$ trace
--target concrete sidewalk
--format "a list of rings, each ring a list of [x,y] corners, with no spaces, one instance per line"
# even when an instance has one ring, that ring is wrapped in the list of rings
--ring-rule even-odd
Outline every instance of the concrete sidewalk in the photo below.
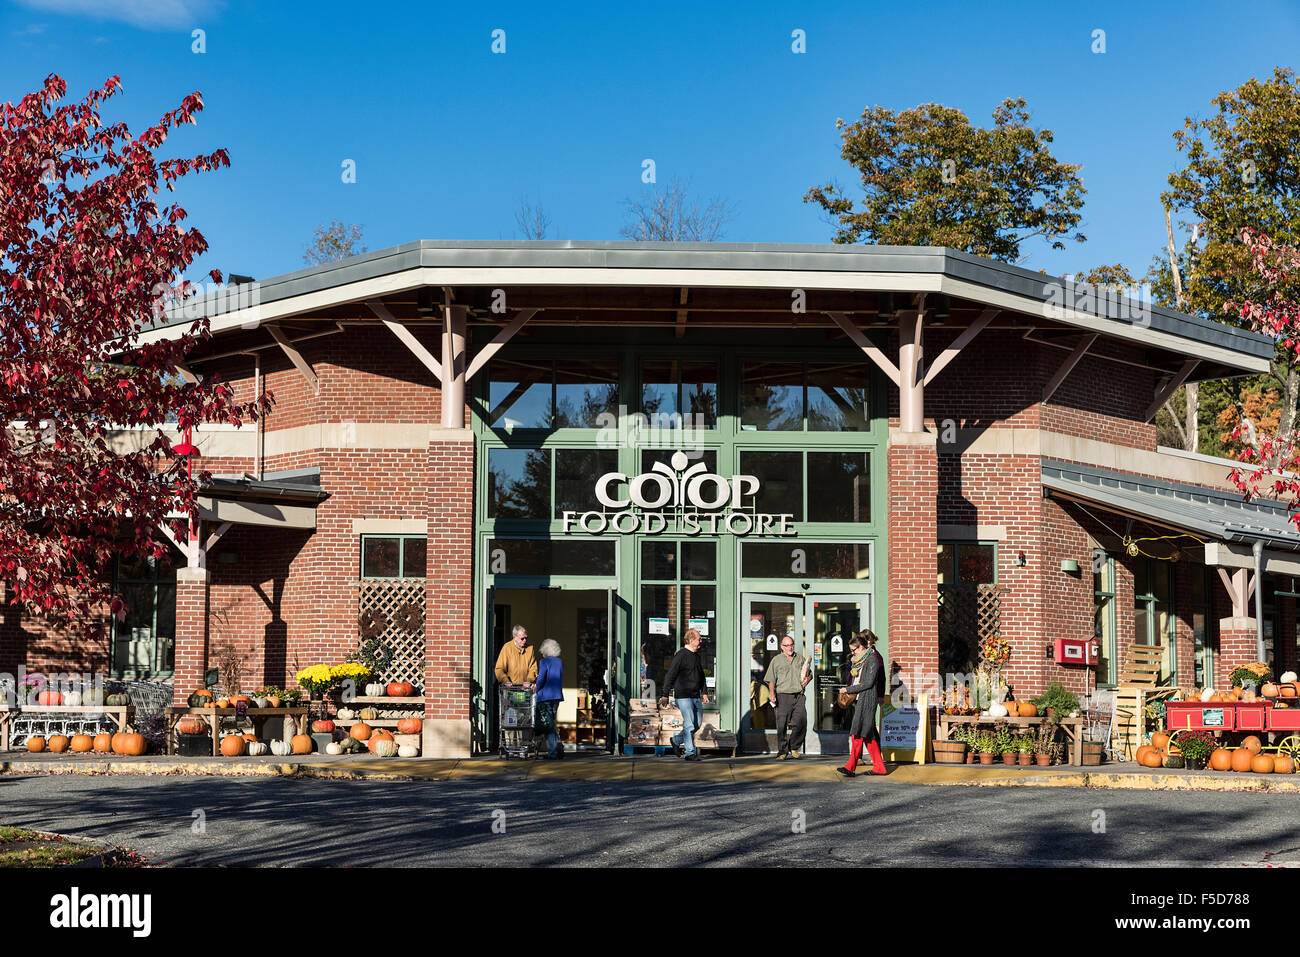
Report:
[[[836,772],[839,759],[810,757],[797,761],[777,761],[770,756],[710,757],[693,764],[669,757],[571,757],[561,761],[505,761],[493,756],[467,759],[380,759],[368,756],[311,756],[250,758],[25,754],[18,754],[0,761],[0,774],[113,774],[252,777],[289,776],[324,778],[452,781],[492,776],[546,780],[698,781],[714,783],[848,781]],[[1046,768],[988,767],[962,765],[896,765],[884,777],[860,772],[853,782],[886,788],[893,782],[946,786],[1107,788],[1157,790],[1251,791],[1277,793],[1300,792],[1300,776],[1206,771],[1194,772],[1142,768],[1130,762],[1085,768],[1064,766]]]

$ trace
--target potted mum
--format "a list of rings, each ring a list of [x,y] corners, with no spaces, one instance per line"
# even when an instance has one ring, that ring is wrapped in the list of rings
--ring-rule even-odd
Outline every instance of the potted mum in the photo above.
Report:
[[[1199,730],[1183,730],[1175,733],[1173,737],[1188,770],[1203,770],[1209,757],[1218,745],[1215,736],[1208,732]]]
[[[972,743],[972,750],[978,753],[980,765],[992,765],[997,746],[994,735],[990,732],[982,732],[977,735]]]
[[[1025,734],[1016,737],[1016,749],[1019,766],[1029,766],[1033,763],[1034,737],[1032,734]]]

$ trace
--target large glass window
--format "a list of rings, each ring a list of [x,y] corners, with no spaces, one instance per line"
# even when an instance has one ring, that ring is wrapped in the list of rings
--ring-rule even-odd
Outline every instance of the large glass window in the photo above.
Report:
[[[554,517],[559,518],[564,511],[599,511],[602,507],[596,500],[594,492],[596,480],[601,475],[618,469],[618,453],[616,449],[556,449],[555,454],[555,490]]]
[[[1211,593],[1210,570],[1203,566],[1195,565],[1187,568],[1188,579],[1186,593],[1194,643],[1194,679],[1197,687],[1207,687],[1213,684],[1214,658],[1217,647],[1217,631],[1213,617],[1210,599]]]
[[[711,698],[715,694],[717,681],[717,590],[712,581],[701,583],[700,578],[714,579],[717,559],[715,541],[681,541],[654,540],[643,542],[641,548],[641,648],[644,682],[653,682],[657,694],[664,690],[663,681],[668,664],[680,646],[680,637],[691,627],[701,634],[700,656]]]
[[[1171,595],[1172,564],[1155,559],[1139,557],[1134,562],[1134,628],[1135,642],[1139,644],[1163,644],[1165,649],[1163,665],[1159,679],[1159,684],[1171,684],[1177,682],[1175,620]]]
[[[867,431],[870,426],[869,392],[866,373],[862,361],[849,364],[826,364],[810,363],[808,367],[808,429],[814,431]]]
[[[803,426],[803,364],[796,362],[743,362],[740,403],[741,429],[746,430],[801,430]]]
[[[617,415],[619,402],[618,365],[614,360],[594,359],[590,360],[559,360],[556,364],[555,418],[553,424],[554,428],[598,428],[605,423],[599,420],[602,414]]]
[[[1117,680],[1115,559],[1104,551],[1096,550],[1093,555],[1094,615],[1094,637],[1098,643],[1098,660],[1096,672],[1096,681],[1099,686],[1112,686]]]
[[[718,412],[718,382],[717,363],[711,360],[680,360],[668,358],[646,358],[641,365],[641,396],[640,409],[647,417],[650,424],[662,428],[667,427],[716,428]]]
[[[870,577],[870,548],[868,544],[851,542],[835,543],[788,540],[781,542],[743,542],[741,548],[741,575],[753,579],[864,580]]]
[[[957,542],[939,543],[938,550],[938,585],[970,585],[991,584],[996,582],[996,546],[992,544]]]
[[[811,431],[867,431],[870,426],[869,375],[865,362],[840,363],[744,361],[741,368],[740,412],[742,429],[760,431],[798,431],[806,428]]]
[[[552,415],[552,363],[548,360],[498,361],[491,362],[489,370],[489,383],[488,420],[490,424],[511,431],[516,428],[549,428]]]
[[[540,449],[492,448],[488,450],[489,484],[487,499],[487,514],[489,518],[526,519],[548,519],[551,515],[551,474],[550,451]]]
[[[599,540],[566,538],[550,539],[513,539],[495,538],[489,540],[487,552],[487,571],[495,575],[553,576],[577,576],[586,575],[609,576],[616,574],[616,542],[612,540]]]
[[[741,451],[740,456],[740,473],[757,476],[760,486],[754,500],[757,512],[793,514],[795,522],[804,520],[803,499],[803,453],[779,451]]]
[[[813,522],[866,523],[871,521],[870,484],[870,454],[861,452],[808,452],[808,466],[810,489],[815,482],[817,493],[808,497],[808,520]]]
[[[618,362],[613,359],[565,359],[554,361],[547,359],[515,359],[490,362],[486,418],[490,425],[510,433],[517,429],[597,428],[603,425],[599,418],[603,413],[617,414],[619,399]]]
[[[172,673],[174,665],[176,596],[175,568],[181,556],[173,551],[171,556],[163,559],[145,558],[131,564],[118,562],[115,568],[115,588],[127,606],[125,620],[112,619],[112,637],[111,660],[115,677],[132,678],[164,677]]]

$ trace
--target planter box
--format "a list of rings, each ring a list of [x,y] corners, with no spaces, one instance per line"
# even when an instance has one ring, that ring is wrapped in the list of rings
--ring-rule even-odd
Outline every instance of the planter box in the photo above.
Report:
[[[943,741],[935,739],[932,743],[935,763],[960,764],[966,761],[967,744],[963,741]]]
[[[176,753],[180,756],[189,757],[212,756],[212,740],[210,734],[203,733],[201,734],[177,734]]]
[[[1102,764],[1104,757],[1104,744],[1100,742],[1085,741],[1082,742],[1082,755],[1081,760],[1083,766],[1098,766]]]

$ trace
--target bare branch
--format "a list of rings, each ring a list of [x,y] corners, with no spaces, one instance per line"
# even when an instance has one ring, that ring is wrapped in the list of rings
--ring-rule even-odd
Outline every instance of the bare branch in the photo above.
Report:
[[[690,199],[685,185],[675,178],[663,189],[655,189],[648,199],[627,199],[625,203],[629,218],[621,230],[621,235],[635,241],[713,242],[720,238],[726,225],[734,216],[734,209],[729,203],[715,196],[704,203]]]

